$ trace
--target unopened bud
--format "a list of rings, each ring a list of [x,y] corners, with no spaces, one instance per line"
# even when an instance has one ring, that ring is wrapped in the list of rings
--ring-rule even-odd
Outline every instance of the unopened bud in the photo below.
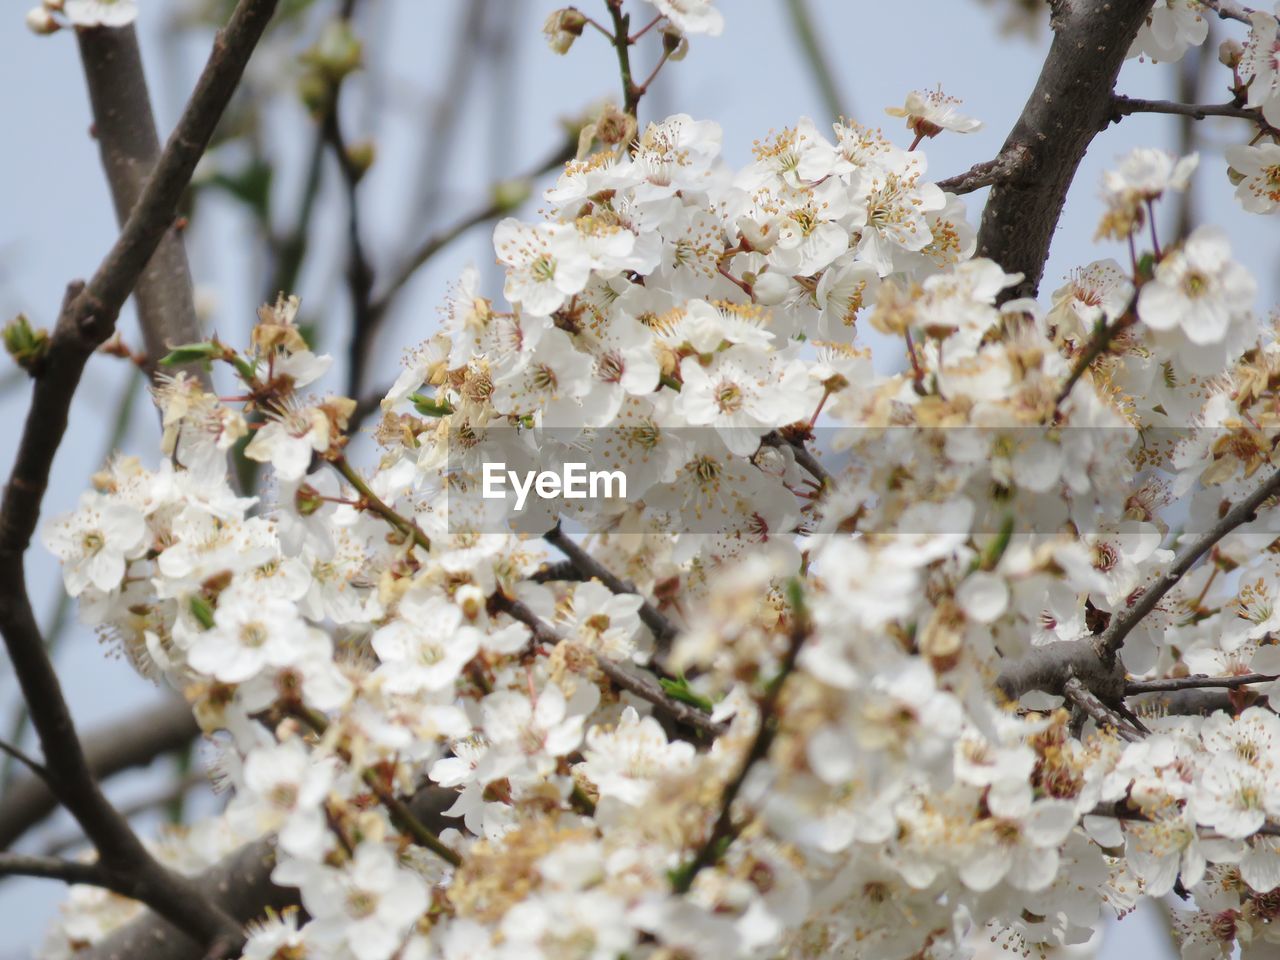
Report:
[[[668,60],[678,62],[684,59],[687,54],[689,47],[687,36],[672,24],[668,23],[662,28],[662,36],[663,48]]]
[[[50,35],[61,29],[61,24],[57,21],[49,10],[43,7],[36,7],[27,12],[25,19],[26,25],[32,32],[38,35]]]
[[[47,331],[32,327],[27,317],[20,313],[3,328],[2,335],[5,348],[17,365],[32,374],[48,350],[49,337]]]
[[[302,55],[303,62],[319,70],[332,80],[339,80],[362,66],[363,45],[345,20],[335,20],[327,24],[316,44]]]
[[[499,212],[504,214],[513,212],[523,204],[531,195],[531,185],[527,179],[514,179],[499,182],[492,187],[492,201],[495,207]]]
[[[588,21],[580,11],[573,7],[569,7],[553,11],[544,23],[543,32],[551,49],[556,53],[562,55],[568,52],[574,42],[582,33]]]
[[[299,515],[306,517],[314,514],[323,506],[324,500],[319,491],[313,486],[307,483],[303,483],[297,489],[294,496],[294,505]]]
[[[1241,61],[1244,51],[1243,45],[1237,40],[1229,37],[1220,44],[1218,52],[1219,61],[1228,68],[1235,69]]]
[[[346,152],[348,160],[357,180],[361,179],[373,165],[376,159],[376,144],[371,140],[366,140],[349,145]]]

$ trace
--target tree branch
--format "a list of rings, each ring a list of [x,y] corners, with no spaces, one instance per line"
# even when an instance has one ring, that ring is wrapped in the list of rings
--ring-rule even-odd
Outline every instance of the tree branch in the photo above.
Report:
[[[90,733],[83,738],[82,746],[89,769],[96,779],[103,780],[124,770],[149,764],[157,757],[182,747],[201,733],[189,706],[182,700],[174,698],[166,703]],[[5,849],[56,809],[57,800],[41,778],[30,776],[16,780],[0,799],[0,849]]]
[[[634,594],[643,597],[638,616],[653,633],[658,647],[662,652],[669,648],[678,631],[671,621],[638,592],[634,585],[619,578],[562,530],[558,523],[553,529],[544,535],[545,540],[566,555],[571,563],[586,576],[596,578],[614,594]]]
[[[741,831],[744,824],[734,824],[732,807],[753,766],[767,757],[779,728],[778,706],[783,685],[795,668],[801,648],[811,632],[809,621],[796,589],[793,593],[792,618],[787,650],[777,675],[772,679],[759,703],[759,727],[736,776],[726,784],[721,796],[718,817],[710,833],[692,860],[680,867],[673,875],[672,889],[675,894],[687,893],[701,870],[718,862],[731,842]]]
[[[1276,676],[1254,673],[1250,674],[1222,677],[1195,675],[1185,677],[1143,681],[1128,681],[1125,685],[1125,695],[1136,695],[1149,693],[1206,688],[1215,688],[1234,689],[1251,684],[1272,682],[1280,678]]]
[[[1262,118],[1260,109],[1244,107],[1234,103],[1214,104],[1192,104],[1161,100],[1150,100],[1118,95],[1113,98],[1113,110],[1117,117],[1139,113],[1152,113],[1184,116],[1196,119],[1204,119],[1211,116],[1228,117],[1257,121]]]
[[[37,856],[5,852],[0,852],[0,877],[31,877],[58,880],[68,884],[85,884],[114,889],[109,875],[98,864],[69,861],[53,857]]]
[[[652,704],[660,715],[708,736],[715,736],[723,732],[725,726],[712,721],[708,714],[694,706],[675,699],[668,695],[657,678],[652,674],[631,664],[615,661],[601,655],[594,655],[597,666],[606,677],[617,686]],[[558,631],[539,617],[524,602],[499,594],[494,598],[497,608],[530,627],[536,642],[554,646],[564,639]]]
[[[1074,0],[1059,5],[1054,18],[1055,36],[1036,85],[999,155],[1009,157],[1025,151],[1026,159],[1017,176],[994,183],[982,217],[977,243],[977,255],[992,258],[1008,272],[1021,272],[1025,279],[1005,293],[1004,299],[1035,295],[1065,198],[1084,153],[1096,134],[1108,124],[1112,116],[1114,83],[1127,52],[1152,6],[1152,0]]]
[[[121,28],[94,27],[76,30],[76,34],[94,119],[93,129],[112,196],[118,225],[123,228],[161,154],[159,141],[134,26]],[[166,231],[132,290],[146,350],[147,371],[154,375],[158,360],[167,354],[173,345],[200,341],[201,332],[195,309],[191,273],[181,230],[166,223]],[[208,385],[209,375],[199,364],[180,368]]]
[[[243,847],[192,880],[202,893],[242,924],[259,917],[268,909],[280,910],[300,903],[300,893],[294,888],[277,886],[270,881],[276,861],[274,838],[265,838]],[[156,914],[149,912],[116,930],[98,943],[76,953],[76,960],[192,960],[190,942],[182,933]],[[458,797],[454,791],[432,786],[420,789],[408,803],[416,818],[438,833],[455,825],[455,821],[443,814]]]
[[[1105,631],[1094,641],[1099,657],[1109,665],[1113,663],[1120,648],[1128,634],[1214,545],[1238,527],[1256,519],[1257,512],[1268,499],[1280,492],[1280,469],[1276,469],[1253,493],[1235,505],[1208,531],[1179,552],[1169,567],[1153,584],[1146,588],[1137,601],[1130,607],[1113,615]]]
[[[31,607],[25,581],[24,555],[36,526],[54,455],[65,432],[71,400],[90,354],[113,332],[119,311],[171,226],[179,202],[253,51],[275,10],[276,0],[240,0],[225,29],[215,38],[212,53],[181,118],[116,241],[88,285],[71,283],[43,363],[36,374],[32,403],[0,510],[0,629],[41,744],[55,792],[95,845],[103,868],[130,882],[130,895],[148,904],[219,955],[238,949],[244,938],[238,925],[183,878],[155,862],[126,821],[105,798],[89,767],[56,674],[48,656]]]
[[[1233,0],[1200,0],[1203,5],[1214,12],[1223,20],[1233,20],[1247,24],[1251,23],[1250,16],[1258,11],[1252,9],[1233,2]]]
[[[1029,162],[1031,155],[1023,144],[1014,144],[1013,149],[1003,151],[994,159],[976,164],[964,173],[939,181],[936,185],[946,192],[958,195],[963,195],[1000,182],[1016,178]]]

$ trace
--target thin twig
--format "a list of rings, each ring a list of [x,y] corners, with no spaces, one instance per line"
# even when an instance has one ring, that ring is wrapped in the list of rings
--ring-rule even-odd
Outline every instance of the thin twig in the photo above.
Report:
[[[69,884],[83,884],[114,889],[119,885],[112,881],[109,875],[99,864],[68,861],[53,857],[0,852],[0,877],[22,876],[57,880]]]
[[[790,447],[797,463],[811,475],[823,487],[828,487],[834,484],[834,479],[814,454],[809,450],[804,442],[800,440],[784,436],[781,432],[775,430],[770,432],[761,438],[761,444],[775,448]]]
[[[621,579],[564,532],[558,523],[551,531],[544,535],[545,540],[566,555],[571,563],[585,575],[597,579],[613,593],[621,595],[638,595],[643,598],[638,617],[651,629],[660,650],[668,649],[679,630],[646,598],[641,595],[635,585]]]
[[[793,592],[792,619],[787,651],[778,673],[769,685],[759,704],[759,727],[736,776],[726,784],[721,796],[718,817],[709,835],[692,860],[675,871],[672,882],[673,893],[679,894],[688,893],[699,871],[719,861],[728,846],[741,830],[744,824],[734,823],[732,807],[753,766],[767,757],[779,727],[778,705],[783,685],[795,668],[801,648],[810,633],[810,624],[797,587]]]
[[[1116,714],[1091,692],[1078,677],[1071,677],[1064,684],[1064,694],[1066,699],[1094,720],[1100,730],[1107,727],[1113,728],[1122,739],[1131,742],[1141,739],[1141,733],[1124,722],[1123,718]]]
[[[1280,676],[1252,673],[1251,674],[1223,677],[1196,675],[1184,677],[1142,681],[1127,681],[1125,685],[1125,696],[1159,692],[1174,691],[1199,688],[1221,688],[1232,689],[1257,683],[1265,683],[1277,680]]]
[[[1257,12],[1253,9],[1233,2],[1233,0],[1201,0],[1202,4],[1216,13],[1223,20],[1233,20],[1247,24],[1251,24],[1251,16]]]
[[[1130,807],[1126,806],[1121,802],[1106,804],[1100,804],[1084,814],[1084,816],[1104,817],[1124,821],[1132,821],[1144,823],[1159,823],[1163,821],[1150,817]],[[1280,825],[1268,822],[1264,822],[1255,833],[1265,835],[1280,836]],[[1212,835],[1213,831],[1205,831]]]
[[[1129,309],[1111,324],[1101,323],[1079,356],[1055,398],[1053,411],[1055,415],[1068,398],[1076,385],[1096,360],[1108,350],[1115,337],[1138,321],[1131,304]]]
[[[1236,118],[1257,121],[1261,119],[1261,109],[1244,107],[1234,103],[1214,104],[1198,104],[1182,103],[1165,100],[1152,100],[1116,95],[1113,100],[1113,107],[1117,117],[1139,113],[1152,113],[1184,116],[1196,119],[1204,119],[1211,116]]]
[[[465,216],[452,226],[428,238],[418,246],[401,267],[393,273],[393,278],[382,291],[374,297],[371,308],[376,324],[389,309],[394,299],[424,265],[445,248],[472,228],[510,212],[512,207],[504,198],[494,197],[488,204]],[[524,175],[509,181],[508,185],[529,183],[573,158],[576,147],[576,138],[570,137],[541,163]]]
[[[380,499],[345,458],[340,457],[332,463],[336,470],[357,490],[364,506],[376,513],[406,536],[411,538],[418,546],[425,550],[430,550],[430,540],[417,524],[397,512]]]
[[[939,181],[936,186],[947,192],[958,195],[970,193],[982,188],[1009,181],[1017,177],[1023,170],[1030,157],[1030,152],[1019,144],[1015,144],[994,159],[976,164],[964,173]]]
[[[1238,527],[1256,519],[1258,511],[1268,499],[1280,492],[1280,469],[1276,469],[1266,480],[1247,497],[1233,506],[1212,528],[1178,553],[1170,566],[1154,583],[1147,587],[1136,602],[1130,607],[1114,614],[1106,630],[1095,641],[1095,646],[1104,663],[1114,662],[1116,655],[1128,634],[1214,545]]]
[[[651,673],[627,663],[616,661],[592,651],[597,665],[604,675],[617,686],[650,703],[661,715],[695,730],[706,736],[716,736],[723,732],[724,726],[713,721],[707,713],[690,704],[674,699],[666,693],[658,679]],[[523,602],[498,593],[493,600],[496,609],[529,626],[537,643],[550,646],[560,643],[564,638],[555,628],[541,619]]]

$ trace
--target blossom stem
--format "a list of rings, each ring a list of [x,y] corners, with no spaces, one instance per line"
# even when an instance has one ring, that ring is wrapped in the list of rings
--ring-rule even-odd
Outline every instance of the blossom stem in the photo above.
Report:
[[[395,825],[420,845],[430,850],[455,867],[461,866],[462,858],[458,853],[443,843],[435,833],[421,823],[405,803],[383,782],[375,768],[367,767],[361,773],[361,777],[387,809]],[[319,712],[296,700],[287,704],[287,711],[319,735],[323,735],[329,727],[328,720]],[[347,762],[351,761],[350,753],[339,749],[338,754]]]
[[[665,16],[660,14],[651,19],[647,24],[634,34],[629,37],[627,42],[634,44],[662,20]]]
[[[779,729],[778,706],[783,685],[795,668],[801,648],[811,632],[811,626],[798,581],[793,580],[789,586],[792,609],[792,619],[787,651],[777,675],[770,681],[758,706],[760,718],[756,734],[737,775],[725,787],[720,799],[720,812],[710,834],[693,859],[672,873],[672,889],[675,894],[687,894],[700,870],[717,863],[744,825],[733,821],[732,806],[754,764],[766,758]]]
[[[664,50],[663,54],[653,69],[644,81],[639,86],[637,99],[645,93],[650,85],[654,81],[664,65],[668,62],[671,54],[670,50]]]
[[[1130,311],[1119,318],[1112,324],[1100,324],[1075,364],[1055,399],[1054,409],[1054,417],[1070,395],[1074,387],[1093,363],[1107,350],[1115,336],[1136,322],[1136,316]]]
[[[1147,198],[1146,205],[1148,212],[1148,221],[1152,244],[1154,257],[1157,262],[1162,259],[1161,248],[1158,240],[1155,213],[1154,201]]]
[[[383,517],[387,522],[398,529],[405,535],[412,538],[414,542],[424,550],[430,550],[430,540],[417,524],[398,513],[379,498],[344,457],[340,456],[332,462],[334,467],[360,494],[361,502],[369,509]]]
[[[630,15],[622,13],[622,0],[606,0],[614,28],[612,34],[605,31],[616,51],[617,55],[624,99],[624,111],[634,119],[637,118],[638,103],[644,91],[634,83],[630,58],[630,44],[629,35]]]

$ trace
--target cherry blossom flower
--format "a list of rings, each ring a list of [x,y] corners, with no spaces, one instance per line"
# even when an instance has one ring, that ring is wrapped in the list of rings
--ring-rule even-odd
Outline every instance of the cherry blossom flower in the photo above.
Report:
[[[147,526],[143,516],[133,506],[95,494],[87,494],[82,497],[78,511],[56,519],[45,527],[42,537],[45,547],[59,559],[63,566],[63,579],[68,594],[74,598],[90,587],[105,592],[116,590],[125,574],[128,561],[142,555],[146,546]]]
[[[1253,146],[1241,145],[1228,147],[1224,154],[1231,168],[1240,178],[1236,188],[1236,196],[1246,211],[1264,214],[1271,213],[1280,208],[1280,145],[1272,142]]]

